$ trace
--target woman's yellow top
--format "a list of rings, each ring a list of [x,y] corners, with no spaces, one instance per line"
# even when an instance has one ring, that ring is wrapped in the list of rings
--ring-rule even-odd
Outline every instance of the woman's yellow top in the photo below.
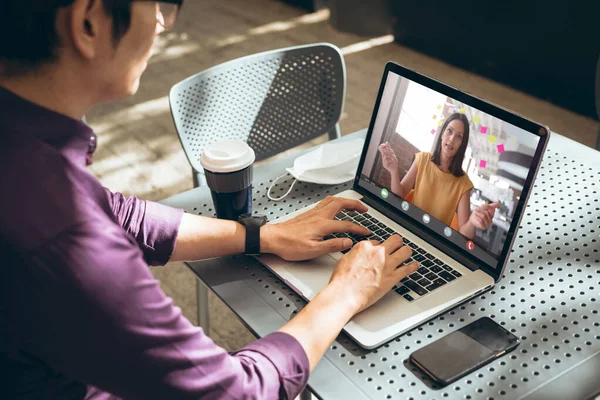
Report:
[[[428,152],[421,152],[416,154],[417,174],[414,191],[413,200],[413,204],[432,216],[446,224],[450,225],[457,208],[460,199],[464,193],[473,189],[474,185],[466,174],[460,177],[441,171],[436,164],[431,161],[432,153]]]

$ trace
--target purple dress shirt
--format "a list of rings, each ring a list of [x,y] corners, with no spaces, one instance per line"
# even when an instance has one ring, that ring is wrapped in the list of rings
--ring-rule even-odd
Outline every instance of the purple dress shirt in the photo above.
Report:
[[[148,269],[148,265],[162,265],[168,261],[173,251],[183,211],[107,191],[85,168],[90,140],[96,140],[93,131],[85,124],[36,105],[0,88],[0,288],[0,399],[149,399],[294,398],[306,384],[309,368],[306,354],[296,339],[284,333],[273,333],[232,354],[219,347],[199,328],[192,325],[164,294]]]

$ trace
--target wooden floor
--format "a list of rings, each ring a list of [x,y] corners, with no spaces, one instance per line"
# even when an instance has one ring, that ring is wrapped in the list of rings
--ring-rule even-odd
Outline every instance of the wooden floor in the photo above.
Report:
[[[176,29],[161,36],[156,45],[156,51],[143,78],[137,95],[121,101],[97,107],[87,118],[99,136],[99,145],[92,170],[102,183],[113,190],[151,200],[159,200],[192,188],[191,172],[175,133],[168,106],[167,96],[171,86],[190,75],[226,61],[262,51],[308,43],[331,42],[344,51],[347,70],[347,92],[345,106],[340,123],[343,135],[368,126],[384,64],[392,60],[550,126],[552,130],[591,147],[596,145],[600,123],[526,94],[447,64],[392,42],[391,37],[371,38],[338,32],[329,25],[327,10],[311,14],[274,0],[193,0],[185,3]],[[194,278],[181,263],[153,269],[162,287],[192,322],[196,322]],[[216,342],[229,350],[238,349],[253,338],[217,298],[211,297],[211,335]]]

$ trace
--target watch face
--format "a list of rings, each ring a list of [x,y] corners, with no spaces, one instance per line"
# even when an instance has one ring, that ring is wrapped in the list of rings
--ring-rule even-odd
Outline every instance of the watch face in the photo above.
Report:
[[[267,223],[269,221],[267,216],[266,215],[256,214],[258,215],[254,215],[253,217],[261,220],[263,224]]]
[[[246,219],[250,219],[258,221],[263,225],[267,223],[269,218],[265,215],[259,214],[251,215],[253,214],[241,214],[238,219],[239,223]]]

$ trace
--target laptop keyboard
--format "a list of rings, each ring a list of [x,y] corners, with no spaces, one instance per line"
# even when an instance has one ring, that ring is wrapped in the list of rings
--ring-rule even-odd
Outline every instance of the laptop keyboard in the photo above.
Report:
[[[462,274],[406,238],[403,238],[403,244],[412,248],[413,252],[411,258],[404,263],[407,264],[417,260],[420,264],[419,269],[415,272],[401,280],[392,290],[404,297],[407,301],[411,302],[436,290],[448,283],[462,276]],[[348,233],[336,233],[326,236],[324,240],[332,238],[350,238],[353,245],[362,240],[379,240],[381,243],[397,232],[392,229],[368,213],[359,213],[355,211],[347,210],[343,210],[334,218],[338,220],[344,220],[352,222],[362,226],[368,229],[372,232],[370,236],[364,236]],[[342,251],[342,253],[347,253],[350,249]]]

